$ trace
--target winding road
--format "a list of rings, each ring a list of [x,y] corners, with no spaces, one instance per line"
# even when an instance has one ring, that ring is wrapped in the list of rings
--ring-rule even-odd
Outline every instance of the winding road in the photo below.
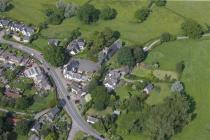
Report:
[[[57,88],[58,94],[60,98],[61,99],[65,101],[65,105],[64,108],[67,113],[71,116],[74,126],[75,127],[79,130],[80,130],[94,137],[99,140],[104,140],[104,138],[103,138],[93,129],[89,125],[80,114],[77,109],[75,105],[72,101],[67,99],[68,92],[66,88],[65,89],[65,85],[61,79],[63,79],[56,72],[55,68],[53,67],[45,61],[41,53],[36,50],[23,45],[22,44],[11,41],[8,41],[3,39],[4,31],[0,31],[0,43],[3,43],[8,44],[12,47],[19,50],[24,52],[32,56],[36,59],[41,62],[43,67],[53,79]],[[73,138],[70,134],[68,140],[74,139]]]

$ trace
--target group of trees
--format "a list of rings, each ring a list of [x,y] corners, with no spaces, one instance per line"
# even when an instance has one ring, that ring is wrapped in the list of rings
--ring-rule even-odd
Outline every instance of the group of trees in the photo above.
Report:
[[[4,12],[8,10],[7,9],[11,6],[10,0],[0,0],[0,12]]]
[[[182,31],[184,35],[188,36],[190,38],[196,39],[201,37],[203,33],[204,33],[203,28],[200,24],[193,20],[188,20],[190,19],[186,20],[184,20],[186,21],[182,23],[181,28]]]
[[[142,9],[138,9],[135,13],[135,18],[136,18],[141,22],[145,21],[149,15],[150,13],[150,9],[148,8],[140,8]]]
[[[57,47],[49,46],[48,47],[45,51],[44,56],[45,60],[46,60],[52,65],[56,67],[62,66],[63,65],[67,63],[69,59],[69,55],[66,51],[65,48],[61,47]]]
[[[110,20],[115,18],[117,14],[117,11],[115,9],[108,7],[108,6],[103,9],[100,12],[100,10],[95,8],[94,5],[93,5],[86,3],[84,5],[80,6],[77,12],[77,15],[81,21],[87,24],[90,24],[99,20],[99,18],[103,19],[104,20]]]
[[[174,36],[167,32],[165,32],[161,34],[160,41],[162,43],[172,41],[176,39]]]
[[[23,119],[17,122],[15,127],[14,125],[13,127],[13,123],[12,125],[9,121],[8,122],[9,118],[13,118],[14,116],[10,113],[8,113],[2,116],[0,116],[0,139],[3,140],[16,140],[18,135],[27,135],[30,129],[31,125],[31,121],[25,120]]]
[[[120,34],[118,31],[113,31],[113,30],[109,28],[105,28],[103,31],[99,32],[95,32],[93,35],[93,41],[90,41],[93,43],[89,44],[92,46],[88,48],[90,49],[89,50],[88,54],[91,58],[96,59],[98,57],[98,53],[104,48],[106,47],[110,47],[118,38],[119,40]]]
[[[130,47],[124,47],[119,50],[117,54],[117,62],[121,65],[127,65],[131,67],[135,65],[136,63],[140,63],[141,62],[145,59],[146,55],[142,47],[140,46],[136,46],[132,48]]]

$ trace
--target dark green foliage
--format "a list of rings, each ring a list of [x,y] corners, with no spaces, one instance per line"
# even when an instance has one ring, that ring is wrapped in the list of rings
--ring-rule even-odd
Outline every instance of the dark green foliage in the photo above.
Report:
[[[170,41],[175,40],[175,39],[170,33],[166,32],[164,33],[162,33],[160,39],[161,43],[165,42],[169,42]]]
[[[95,109],[100,110],[104,110],[107,106],[109,104],[110,96],[106,91],[105,87],[101,86],[97,86],[96,88],[95,86],[95,90],[94,88],[91,93],[90,92],[92,98],[93,104]]]
[[[142,47],[137,47],[133,49],[133,53],[136,63],[140,63],[141,62],[145,59],[146,55]]]
[[[44,57],[50,64],[56,67],[61,66],[68,62],[69,58],[69,56],[65,49],[62,47],[57,47],[47,46],[49,47],[45,50]]]
[[[141,22],[145,21],[149,15],[150,14],[150,10],[147,8],[143,8],[138,10],[135,12],[135,17]]]
[[[110,47],[114,42],[115,41],[120,37],[120,33],[117,31],[113,31],[113,30],[109,28],[105,28],[102,32],[96,32],[95,35],[94,41],[94,45],[98,48]]]
[[[141,111],[142,110],[144,105],[144,101],[146,96],[145,97],[142,93],[141,96],[132,96],[129,101],[129,108],[128,106],[129,110],[136,112],[134,111]]]
[[[166,0],[156,0],[154,1],[156,5],[157,6],[165,6],[167,2]]]
[[[101,19],[108,20],[114,19],[117,15],[117,11],[116,10],[112,8],[107,6],[106,8],[105,6],[105,8],[101,10],[100,17]]]
[[[21,97],[23,98],[19,98],[16,103],[16,108],[19,109],[26,109],[31,105],[33,104],[33,99],[30,97]]]
[[[18,122],[17,123],[15,127],[15,131],[19,134],[23,135],[27,135],[30,129],[30,124],[27,120],[23,120]]]
[[[176,66],[176,70],[178,74],[182,74],[182,73],[184,70],[185,66],[184,61],[181,61],[177,63]]]
[[[134,66],[135,62],[135,59],[132,53],[132,49],[127,47],[124,47],[120,49],[117,54],[117,60],[120,65],[123,65]]]
[[[191,105],[186,96],[179,94],[174,94],[170,97],[168,97],[165,99],[163,104],[160,104],[152,107],[146,124],[146,129],[151,139],[158,140],[166,140],[168,139],[175,134],[181,131],[184,126],[191,120],[192,112],[191,114],[191,109],[190,107]]]
[[[57,25],[61,24],[64,18],[63,13],[63,11],[62,10],[54,9],[47,9],[46,12],[47,20],[46,21],[48,24]]]
[[[93,6],[93,5],[87,3],[83,5],[78,9],[77,15],[79,19],[83,22],[87,24],[91,24],[92,22],[96,22],[99,18],[100,11]]]
[[[195,21],[193,20],[186,20],[183,24],[182,22],[181,29],[184,35],[189,36],[189,38],[193,38],[194,39],[199,38],[201,37],[203,33],[203,29],[201,25]]]
[[[93,58],[97,58],[98,57],[98,53],[105,47],[109,47],[120,37],[120,33],[117,31],[113,31],[113,30],[109,28],[105,28],[103,31],[99,32],[95,32],[93,36],[94,40],[92,45],[88,53],[89,56]]]

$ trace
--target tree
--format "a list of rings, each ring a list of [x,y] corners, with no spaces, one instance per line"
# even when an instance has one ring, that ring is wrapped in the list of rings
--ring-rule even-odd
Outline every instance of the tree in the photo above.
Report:
[[[83,5],[78,9],[77,15],[81,21],[87,24],[91,24],[92,22],[96,22],[99,18],[100,11],[93,6],[93,5],[87,3]]]
[[[64,11],[66,7],[66,4],[64,0],[58,0],[56,3],[56,8],[57,8]]]
[[[114,19],[117,15],[117,11],[113,8],[107,6],[106,8],[105,6],[105,8],[101,10],[100,17],[101,19],[108,20]]]
[[[136,47],[135,49],[134,47],[133,53],[136,63],[138,63],[142,62],[145,58],[146,56],[144,51],[142,47]]]
[[[150,13],[150,10],[147,8],[143,8],[138,10],[135,12],[135,17],[139,20],[141,21],[139,22],[142,22],[146,20]]]
[[[124,47],[120,49],[117,54],[117,62],[121,65],[123,65],[134,66],[135,62],[135,59],[132,53],[132,49],[127,47]]]
[[[185,66],[184,61],[181,61],[177,63],[176,66],[176,70],[179,75],[181,75],[184,70]]]
[[[165,6],[167,2],[166,0],[155,0],[156,7],[157,6]]]
[[[21,97],[23,98],[19,98],[16,103],[16,108],[19,109],[25,109],[29,107],[31,104],[32,106],[33,100],[33,99],[29,97]]]
[[[65,18],[69,18],[75,16],[77,11],[78,7],[76,4],[72,3],[68,3],[65,8],[64,12],[64,16]]]
[[[193,20],[186,20],[185,22],[181,24],[181,29],[184,35],[189,36],[189,38],[193,38],[194,39],[199,38],[201,37],[203,33],[203,29],[201,25],[195,21]]]
[[[143,109],[144,104],[145,96],[132,96],[129,101],[129,110],[136,112],[134,111],[139,111]]]
[[[50,64],[56,67],[64,65],[67,61],[68,63],[69,57],[69,56],[65,49],[63,47],[59,47],[47,46],[49,47],[45,50],[44,57]]]
[[[182,93],[184,91],[184,87],[182,83],[180,81],[176,81],[172,84],[171,89],[171,91],[174,92]]]
[[[45,13],[47,17],[46,23],[47,22],[49,24],[56,25],[61,24],[62,20],[63,22],[64,17],[63,14],[64,16],[64,11],[59,9],[52,9],[50,8],[46,10]]]
[[[0,12],[5,12],[11,4],[10,5],[10,0],[0,0]]]
[[[97,88],[96,86],[94,90],[91,90],[93,91],[89,94],[91,94],[92,100],[94,104],[94,108],[98,110],[104,110],[107,106],[109,104],[110,96],[106,91],[105,87],[101,86],[97,86]]]
[[[161,43],[166,42],[167,42],[171,41],[175,39],[170,33],[166,32],[164,33],[162,33],[160,39]]]
[[[98,48],[110,47],[120,36],[120,33],[118,31],[114,31],[110,28],[106,27],[108,28],[104,28],[104,30],[100,32],[96,32],[95,34],[94,41],[94,46]]]
[[[18,122],[17,123],[15,127],[15,131],[19,134],[23,135],[27,135],[30,129],[30,127],[29,122],[25,120],[22,120]]]
[[[191,120],[192,112],[191,107],[191,103],[185,95],[179,94],[173,94],[172,96],[168,97],[164,100],[163,104],[155,105],[152,107],[151,108],[149,113],[148,118],[146,122],[146,130],[150,137],[155,140],[166,140],[178,132],[180,132],[183,127]]]
[[[52,133],[50,133],[43,139],[46,140],[57,140],[58,138],[58,136],[54,133],[50,132]]]

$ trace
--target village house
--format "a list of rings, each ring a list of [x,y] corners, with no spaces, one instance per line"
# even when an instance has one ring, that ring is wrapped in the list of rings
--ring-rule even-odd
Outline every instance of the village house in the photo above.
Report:
[[[4,95],[10,98],[12,98],[17,99],[22,97],[22,95],[18,92],[10,89],[6,89],[4,93]]]
[[[122,41],[119,39],[117,40],[109,47],[105,47],[99,54],[99,63],[102,63],[110,59],[122,46]]]
[[[103,84],[104,82],[104,85],[109,91],[114,90],[116,89],[117,85],[119,82],[121,77],[129,73],[129,67],[125,66],[127,67],[124,67],[122,68],[109,71],[106,75]]]
[[[6,19],[1,19],[0,22],[0,27],[3,28],[8,28],[9,26],[10,21]]]
[[[0,61],[4,61],[2,62],[7,63],[13,64],[20,65],[21,63],[24,58],[23,56],[17,56],[16,54],[6,51],[4,51],[0,56]]]
[[[48,80],[46,76],[41,69],[37,64],[32,64],[34,65],[28,68],[24,71],[24,75],[29,78],[33,79],[34,82],[36,86],[42,89],[49,90],[51,89],[51,85],[50,85]]]
[[[73,59],[66,65],[64,65],[63,72],[64,77],[67,79],[72,80],[78,82],[82,82],[89,81],[92,75],[93,74],[99,69],[99,65],[91,61],[82,59]]]
[[[76,39],[72,41],[72,43],[71,41],[67,47],[67,51],[72,55],[75,55],[80,52],[84,50],[85,48],[85,41],[82,39]]]
[[[154,85],[150,83],[142,90],[147,94],[148,94],[154,89]]]
[[[37,120],[31,129],[30,128],[31,131],[37,133],[35,134],[39,134],[39,132],[41,128],[41,123],[38,121]]]
[[[53,122],[54,118],[57,116],[60,111],[60,110],[57,106],[53,108],[52,108],[50,112],[44,115],[45,116],[47,121],[52,122]]]
[[[76,94],[79,95],[81,96],[79,97],[82,97],[86,95],[87,93],[85,91],[84,87],[81,85],[77,83],[72,83],[71,86],[71,91]]]
[[[87,116],[87,122],[93,124],[94,124],[100,120],[96,118],[91,116]]]

